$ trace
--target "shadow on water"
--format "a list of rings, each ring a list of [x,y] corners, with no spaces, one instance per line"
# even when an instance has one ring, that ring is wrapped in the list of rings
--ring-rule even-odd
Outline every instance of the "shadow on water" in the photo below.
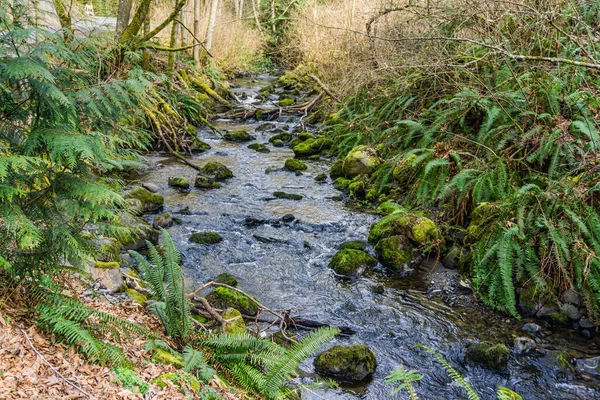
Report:
[[[512,356],[506,374],[464,364],[464,344],[470,339],[491,338],[511,344],[514,337],[524,335],[518,330],[522,324],[500,323],[498,319],[469,309],[451,308],[439,301],[429,299],[423,291],[405,285],[377,273],[350,283],[339,280],[327,266],[338,246],[348,240],[365,240],[370,226],[378,217],[350,209],[342,202],[333,200],[341,194],[328,183],[320,184],[313,179],[316,175],[328,172],[329,161],[308,161],[309,169],[300,175],[278,169],[294,154],[289,148],[275,148],[267,142],[273,132],[255,132],[261,121],[219,119],[214,122],[220,130],[246,129],[256,136],[256,143],[267,143],[271,152],[264,155],[247,148],[247,144],[227,143],[207,129],[198,130],[198,137],[211,145],[211,150],[193,157],[192,162],[201,165],[209,161],[217,161],[229,167],[236,175],[217,190],[203,191],[194,189],[184,194],[166,185],[168,176],[184,176],[193,182],[195,170],[162,156],[149,156],[148,161],[152,166],[142,179],[157,184],[165,196],[165,210],[183,221],[169,230],[183,256],[186,275],[202,283],[224,272],[235,275],[242,289],[256,296],[267,305],[278,308],[295,307],[295,315],[336,325],[353,327],[355,335],[336,338],[332,344],[368,344],[377,355],[378,369],[371,383],[367,386],[318,392],[321,397],[305,393],[304,399],[388,399],[392,388],[384,383],[384,377],[400,365],[421,371],[425,378],[414,385],[422,399],[461,399],[466,397],[431,356],[411,346],[424,344],[437,350],[466,377],[484,399],[493,399],[496,386],[501,385],[517,390],[526,399],[585,399],[600,398],[595,382],[582,382],[546,366],[538,356]],[[271,82],[275,77],[259,76],[238,81],[235,91],[244,104],[256,103],[258,90]],[[194,244],[187,240],[196,231],[216,231],[224,238],[224,242],[211,246]],[[243,223],[247,217],[276,221],[287,214],[294,214],[296,221],[247,227]],[[277,128],[292,131],[297,123],[297,117],[284,116],[273,122]],[[272,199],[272,193],[279,190],[302,195],[302,201]],[[301,380],[310,380],[312,359],[301,366],[308,376]],[[403,393],[394,398],[406,398]],[[377,290],[383,283],[385,290]],[[270,166],[274,171],[265,173]]]

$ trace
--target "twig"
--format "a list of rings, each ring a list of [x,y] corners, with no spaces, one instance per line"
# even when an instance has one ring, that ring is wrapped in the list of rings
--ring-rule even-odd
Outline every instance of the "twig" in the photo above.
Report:
[[[35,353],[48,365],[51,370],[72,387],[77,390],[91,399],[97,400],[97,398],[88,393],[70,381],[65,377],[55,368],[52,365],[34,346],[26,332],[22,329],[20,329],[22,333]]]
[[[331,98],[338,103],[341,103],[341,101],[338,96],[337,96],[328,88],[323,84],[319,78],[312,74],[308,76],[315,81],[325,92]]]
[[[224,334],[226,330],[227,321],[212,307],[204,297],[197,297],[199,298],[195,298],[195,300],[199,301],[206,310],[212,317],[213,318],[221,324],[221,329]]]

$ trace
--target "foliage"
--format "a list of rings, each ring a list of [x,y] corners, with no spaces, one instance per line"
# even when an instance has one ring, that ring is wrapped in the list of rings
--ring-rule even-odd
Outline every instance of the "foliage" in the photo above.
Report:
[[[184,291],[184,280],[182,271],[180,266],[181,256],[177,250],[172,239],[166,230],[162,229],[161,234],[162,247],[161,252],[152,244],[148,242],[149,254],[149,261],[136,251],[129,251],[136,261],[142,279],[148,282],[151,291],[156,301],[149,306],[150,311],[160,319],[163,324],[168,335],[184,343],[191,333],[192,321],[190,311],[190,303]]]
[[[119,383],[125,388],[133,392],[138,392],[145,395],[149,388],[149,385],[142,379],[137,375],[135,371],[124,367],[115,367],[111,369],[112,374],[113,372],[115,382]]]
[[[411,400],[417,400],[418,398],[415,390],[412,383],[420,380],[424,377],[415,370],[407,371],[404,367],[400,366],[399,368],[386,377],[386,384],[393,384],[397,382],[403,382],[391,393],[393,394],[397,393],[403,389],[407,390]]]
[[[496,42],[519,51],[577,61],[581,53],[599,57],[595,45],[585,39],[594,26],[589,22],[598,11],[586,3],[565,2],[562,10],[552,10],[554,28],[551,32],[536,12],[519,16],[510,13],[481,34],[481,41],[453,41],[454,30],[441,20],[432,19],[432,37],[450,37],[446,46],[440,46],[448,64],[433,69],[409,68],[378,93],[369,85],[347,101],[329,127],[342,156],[358,143],[376,145],[382,159],[387,160],[373,176],[369,185],[387,194],[383,199],[397,201],[408,207],[439,209],[438,219],[468,233],[463,244],[470,251],[466,259],[473,285],[487,305],[518,317],[516,288],[532,284],[552,293],[573,287],[584,294],[589,311],[597,317],[600,310],[600,245],[599,214],[596,207],[600,178],[597,167],[599,87],[594,70],[566,63],[548,64],[499,55],[487,43]],[[514,24],[527,27],[514,34]],[[459,10],[447,9],[448,15]]]

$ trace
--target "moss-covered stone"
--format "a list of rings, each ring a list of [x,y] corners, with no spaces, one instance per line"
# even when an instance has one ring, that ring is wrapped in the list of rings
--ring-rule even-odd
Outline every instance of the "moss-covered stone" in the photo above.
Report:
[[[504,344],[498,344],[490,342],[481,342],[479,343],[472,343],[467,346],[465,356],[466,360],[483,366],[492,369],[502,371],[507,368],[510,351]]]
[[[381,203],[378,208],[377,211],[384,214],[391,214],[398,211],[405,212],[406,210],[400,205],[392,201],[388,201]]]
[[[342,177],[344,176],[343,169],[343,160],[341,159],[336,159],[330,168],[329,175],[332,180],[336,180],[337,178]]]
[[[273,196],[277,198],[283,199],[296,200],[296,201],[304,199],[303,198],[303,196],[298,194],[293,194],[280,191],[278,191],[273,193]]]
[[[308,169],[307,165],[303,162],[294,158],[291,158],[286,160],[284,167],[287,170],[294,172],[299,171],[303,171]]]
[[[411,182],[416,178],[419,171],[417,166],[413,166],[414,160],[418,157],[414,154],[399,162],[392,171],[392,175],[395,180],[403,187]]]
[[[357,274],[370,267],[373,267],[377,265],[377,260],[365,252],[360,250],[349,249],[345,248],[338,251],[334,256],[329,264],[329,268],[332,268],[337,274],[347,276],[352,276]]]
[[[293,105],[295,102],[295,100],[291,98],[285,98],[280,100],[279,99],[278,105],[281,107],[287,107]]]
[[[168,180],[168,184],[169,186],[183,189],[188,189],[190,186],[189,182],[185,178],[181,177],[169,177]]]
[[[227,323],[225,328],[227,333],[246,333],[246,326],[241,313],[236,309],[230,307],[223,311],[222,316],[225,320],[234,320]]]
[[[247,131],[243,130],[237,130],[235,131],[229,132],[223,135],[223,138],[228,141],[235,142],[246,142],[250,141],[255,140],[255,137],[249,134]]]
[[[109,237],[96,237],[92,239],[92,244],[98,251],[96,255],[97,260],[106,262],[120,260],[119,256],[121,248],[121,243],[117,239]]]
[[[334,188],[340,191],[345,192],[346,192],[349,186],[352,182],[353,181],[342,177],[338,177],[340,178],[335,179],[333,183]]]
[[[323,174],[325,173],[317,175],[314,179],[315,181],[320,183],[328,181],[327,180],[327,174]]]
[[[216,277],[215,281],[219,283],[225,284],[234,287],[236,287],[238,283],[236,278],[233,276],[229,274],[225,273],[221,273]]]
[[[130,288],[126,289],[125,293],[136,302],[139,304],[143,305],[148,299],[148,297],[144,294],[134,289]]]
[[[196,177],[194,185],[196,188],[205,189],[211,189],[220,188],[221,184],[207,177],[200,174],[199,173]]]
[[[256,315],[258,312],[258,307],[255,302],[250,299],[249,297],[243,294],[225,287],[217,287],[213,292],[209,293],[206,297],[207,300],[216,307],[221,309],[225,309],[230,307],[240,311],[243,315]]]
[[[298,157],[308,157],[314,155],[320,154],[324,151],[329,150],[333,146],[333,142],[331,139],[323,137],[313,139],[309,139],[300,143],[293,147],[293,150],[297,158]]]
[[[111,269],[120,268],[120,263],[116,262],[111,262],[95,261],[95,268],[107,269]]]
[[[283,133],[279,133],[270,137],[269,142],[273,143],[274,145],[275,141],[279,140],[283,142],[289,142],[292,138],[292,134],[285,132],[281,132]]]
[[[367,146],[357,146],[350,151],[344,159],[342,166],[342,170],[345,177],[350,179],[360,175],[366,175],[368,176],[373,173],[379,164],[379,160],[375,154],[375,150]]]
[[[157,243],[158,239],[158,231],[152,228],[143,218],[131,215],[127,213],[121,213],[117,220],[116,225],[129,228],[131,235],[121,239],[121,243],[124,250],[139,250],[147,247],[146,241],[150,241],[152,243]]]
[[[218,181],[221,180],[225,180],[233,177],[234,176],[231,170],[224,165],[220,163],[216,162],[207,162],[200,170],[200,174],[204,176]]]
[[[172,216],[168,213],[164,213],[160,215],[155,217],[152,225],[154,229],[167,228],[173,225],[174,221]]]
[[[193,138],[190,148],[190,149],[192,153],[201,153],[211,149],[211,146],[207,143],[197,138]]]
[[[405,265],[411,260],[412,254],[412,247],[409,240],[405,236],[397,235],[380,239],[375,248],[376,253],[381,264],[390,269],[396,272],[402,272]]]
[[[158,348],[153,350],[152,361],[156,363],[172,365],[177,368],[183,368],[183,361],[182,356],[173,354],[166,350]]]
[[[438,228],[434,222],[428,218],[419,216],[413,213],[395,212],[384,217],[370,228],[369,243],[376,243],[380,240],[386,237],[398,235],[403,235],[419,244],[425,244],[435,239],[441,238],[441,234]]]
[[[164,202],[164,197],[157,193],[153,193],[142,187],[137,188],[133,189],[126,193],[125,197],[139,200],[142,204],[142,208],[144,212],[154,212],[158,210],[163,206]]]
[[[272,142],[272,143],[274,147],[282,147],[284,146],[284,142],[282,140],[278,139],[277,139]]]
[[[323,376],[330,377],[343,382],[360,382],[372,376],[376,369],[377,363],[375,354],[366,345],[354,345],[352,346],[335,346],[318,355],[315,359],[314,364],[316,371]]]
[[[218,233],[214,232],[196,232],[191,235],[189,239],[192,242],[200,244],[215,244],[220,243],[223,239]]]
[[[360,177],[356,177],[358,178],[354,180],[348,185],[348,189],[352,197],[357,200],[363,200],[365,199],[366,191],[366,183],[364,179],[357,179]]]
[[[248,148],[260,153],[270,153],[270,149],[264,144],[260,143],[255,143],[248,145]]]
[[[297,136],[298,138],[304,142],[305,141],[311,139],[315,139],[315,136],[307,132],[300,132]]]
[[[349,241],[345,242],[340,245],[339,249],[347,249],[365,251],[368,246],[368,242],[361,240],[352,240],[354,241]]]
[[[293,149],[293,148],[302,143],[302,140],[299,138],[297,137],[293,139],[289,142],[289,147]]]

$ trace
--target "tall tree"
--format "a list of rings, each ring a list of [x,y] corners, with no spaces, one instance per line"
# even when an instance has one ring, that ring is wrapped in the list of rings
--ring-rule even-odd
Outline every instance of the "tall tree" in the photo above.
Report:
[[[116,22],[115,37],[116,40],[120,39],[121,36],[129,23],[131,11],[132,4],[132,0],[119,0],[117,12]],[[60,1],[56,0],[54,1]]]
[[[209,21],[207,29],[206,42],[206,51],[210,51],[212,47],[212,43],[214,28],[215,26],[218,7],[218,0],[212,0]]]
[[[194,0],[194,23],[193,30],[195,41],[199,38],[200,32],[200,12],[202,4],[202,0]],[[200,55],[198,43],[194,43],[195,45],[193,48],[193,58],[197,69],[200,65]]]

